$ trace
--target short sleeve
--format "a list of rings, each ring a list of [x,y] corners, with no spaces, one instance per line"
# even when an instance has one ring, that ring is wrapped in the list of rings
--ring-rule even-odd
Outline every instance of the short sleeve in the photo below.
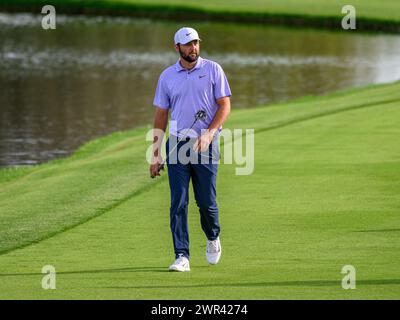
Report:
[[[165,109],[171,108],[170,107],[170,102],[166,84],[163,75],[161,75],[158,81],[156,89],[155,96],[153,101],[153,105],[160,108]]]
[[[214,98],[217,99],[224,97],[231,96],[231,92],[228,81],[224,72],[222,68],[219,64],[215,64],[215,73],[214,80],[215,78],[214,91]]]

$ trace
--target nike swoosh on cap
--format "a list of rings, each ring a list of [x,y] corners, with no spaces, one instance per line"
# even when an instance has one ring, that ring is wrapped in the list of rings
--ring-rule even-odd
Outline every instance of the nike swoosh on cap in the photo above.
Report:
[[[188,36],[192,33],[187,33],[186,36]]]

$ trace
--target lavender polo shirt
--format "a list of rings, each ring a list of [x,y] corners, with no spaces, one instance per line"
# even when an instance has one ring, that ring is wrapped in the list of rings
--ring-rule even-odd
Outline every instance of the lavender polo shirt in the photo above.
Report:
[[[199,57],[195,66],[189,71],[182,67],[179,60],[173,65],[165,69],[160,76],[157,86],[153,103],[157,107],[164,109],[171,109],[170,135],[181,137],[185,132],[194,123],[195,115],[199,110],[204,110],[207,114],[206,120],[198,120],[191,130],[187,134],[188,137],[196,137],[200,134],[202,129],[207,129],[212,121],[219,107],[215,100],[224,97],[231,96],[230,88],[226,77],[222,68],[218,63]]]

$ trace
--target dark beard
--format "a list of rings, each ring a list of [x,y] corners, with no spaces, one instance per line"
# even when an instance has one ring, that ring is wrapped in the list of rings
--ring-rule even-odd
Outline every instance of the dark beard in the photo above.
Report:
[[[183,59],[188,62],[191,63],[197,61],[199,55],[197,53],[196,56],[193,58],[189,56],[191,55],[184,55],[180,48],[179,49],[180,55],[182,58]]]

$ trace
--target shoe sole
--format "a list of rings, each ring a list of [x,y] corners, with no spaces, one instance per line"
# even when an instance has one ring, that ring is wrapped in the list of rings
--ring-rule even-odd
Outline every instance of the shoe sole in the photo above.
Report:
[[[211,265],[217,265],[219,263],[220,259],[220,258],[215,262],[211,262],[207,260],[208,264]]]
[[[191,270],[189,269],[181,270],[175,269],[169,269],[169,272],[187,272]]]

